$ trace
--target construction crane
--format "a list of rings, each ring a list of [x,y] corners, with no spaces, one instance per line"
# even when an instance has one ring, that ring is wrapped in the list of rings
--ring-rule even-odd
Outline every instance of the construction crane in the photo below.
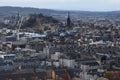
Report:
[[[21,16],[19,12],[17,14],[17,18],[16,16],[17,20],[16,25],[18,26],[16,30],[17,38],[18,42],[19,40],[19,32],[22,25],[23,21],[24,18]]]

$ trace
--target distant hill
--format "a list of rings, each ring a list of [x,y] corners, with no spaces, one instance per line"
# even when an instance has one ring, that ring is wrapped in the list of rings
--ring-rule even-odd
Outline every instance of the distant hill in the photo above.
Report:
[[[41,9],[37,8],[23,7],[14,7],[6,6],[4,7],[0,7],[0,15],[6,15],[17,14],[15,13],[19,12],[23,15],[26,15],[34,13],[38,14],[41,13],[46,15],[50,15],[52,13],[64,13],[64,11],[60,12],[62,11],[57,11],[49,9]]]
[[[2,18],[6,16],[9,16],[14,15],[18,12],[21,12],[19,13],[23,15],[34,14],[34,13],[38,14],[42,13],[44,15],[53,16],[55,18],[63,20],[66,19],[67,13],[68,11],[66,10],[59,10],[45,9],[34,8],[28,7],[17,7],[3,6],[4,7],[0,7],[0,18]],[[120,11],[116,11],[106,12],[97,12],[83,11],[69,11],[72,17],[73,19],[77,19],[75,18],[80,19],[81,19],[85,17],[94,16],[96,17],[97,16],[113,17],[115,16],[116,17],[117,15],[117,18],[120,17]]]

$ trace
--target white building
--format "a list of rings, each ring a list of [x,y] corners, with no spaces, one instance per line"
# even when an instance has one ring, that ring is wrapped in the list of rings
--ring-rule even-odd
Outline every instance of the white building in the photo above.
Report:
[[[54,60],[58,60],[60,56],[60,52],[55,52],[55,54],[51,54],[51,59]]]
[[[74,68],[75,66],[75,60],[73,59],[59,59],[60,66],[71,68]]]
[[[93,72],[87,73],[88,72],[83,72],[81,73],[80,74],[80,79],[85,80],[97,80],[100,76],[102,73],[97,72]]]
[[[59,61],[54,61],[53,64],[55,67],[59,67],[60,66]]]
[[[84,62],[86,63],[81,63],[81,69],[84,71],[95,70],[99,69],[99,64],[96,62]]]

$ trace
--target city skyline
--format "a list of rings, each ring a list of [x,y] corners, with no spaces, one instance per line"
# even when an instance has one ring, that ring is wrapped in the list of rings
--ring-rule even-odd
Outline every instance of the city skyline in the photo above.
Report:
[[[120,0],[10,0],[12,1],[6,0],[1,0],[0,2],[0,6],[12,6],[23,7],[27,7],[42,8],[49,9],[64,10],[74,10],[89,11],[114,11],[118,10],[116,11],[120,10],[120,6],[119,3],[120,5]]]

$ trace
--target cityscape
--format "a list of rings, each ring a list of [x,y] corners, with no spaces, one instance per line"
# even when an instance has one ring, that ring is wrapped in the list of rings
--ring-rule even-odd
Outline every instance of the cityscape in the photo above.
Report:
[[[120,11],[90,11],[70,10],[56,10],[57,6],[55,9],[26,7],[21,7],[11,6],[0,6],[0,80],[120,80]]]

